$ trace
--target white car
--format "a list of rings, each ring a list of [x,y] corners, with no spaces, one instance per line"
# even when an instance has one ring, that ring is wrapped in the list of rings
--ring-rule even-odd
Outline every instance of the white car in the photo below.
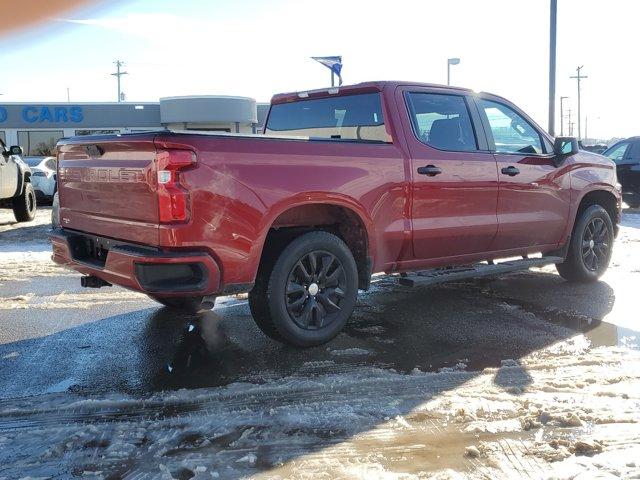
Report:
[[[31,182],[35,190],[36,196],[39,200],[52,201],[53,197],[57,190],[57,162],[56,158],[51,156],[45,157],[25,156],[22,160],[29,165],[32,171]]]

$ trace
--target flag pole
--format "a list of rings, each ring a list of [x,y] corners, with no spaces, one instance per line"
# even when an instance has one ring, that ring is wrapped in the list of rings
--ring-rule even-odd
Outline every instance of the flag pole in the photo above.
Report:
[[[332,68],[331,70],[331,87],[334,87],[335,85],[334,72]]]

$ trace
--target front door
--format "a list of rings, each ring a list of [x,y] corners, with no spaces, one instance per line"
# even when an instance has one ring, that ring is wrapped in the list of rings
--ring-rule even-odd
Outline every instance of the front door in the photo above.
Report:
[[[0,198],[10,198],[15,195],[18,183],[18,167],[15,160],[15,157],[11,156],[5,156],[0,153]]]
[[[479,253],[487,251],[497,231],[496,204],[497,200],[497,176],[495,159],[488,150],[484,135],[477,135],[473,124],[478,125],[478,113],[465,94],[453,94],[444,90],[407,87],[398,91],[398,105],[406,105],[407,114],[401,116],[411,159],[412,197],[411,215],[414,255],[417,261]]]
[[[640,140],[636,140],[628,142],[622,142],[605,154],[616,163],[617,177],[618,181],[621,185],[623,194],[626,200],[630,200],[635,204],[640,202]]]
[[[564,240],[562,236],[568,220],[570,205],[570,189],[568,172],[556,166],[551,144],[524,115],[504,102],[479,97],[476,101],[481,115],[491,135],[489,142],[496,158],[499,182],[498,199],[498,232],[490,250],[497,251],[551,245],[555,245]]]

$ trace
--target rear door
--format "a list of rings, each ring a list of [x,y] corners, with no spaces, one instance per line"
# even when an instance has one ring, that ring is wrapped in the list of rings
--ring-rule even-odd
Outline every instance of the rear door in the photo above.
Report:
[[[484,133],[475,130],[480,124],[477,113],[466,94],[439,89],[403,87],[397,91],[397,104],[406,109],[407,114],[400,115],[411,158],[411,175],[412,197],[411,212],[414,255],[419,260],[425,260],[471,254],[487,251],[497,231],[496,203],[497,199],[497,184],[496,161],[488,150]]]
[[[551,144],[525,115],[512,106],[500,100],[480,97],[475,100],[485,125],[490,146],[496,158],[499,182],[498,205],[498,232],[490,250],[497,251],[547,245],[554,245],[560,242],[568,220],[570,204],[570,194],[569,175],[564,169],[556,167]]]
[[[150,245],[157,245],[159,220],[155,158],[154,134],[142,134],[131,136],[108,136],[67,140],[60,145],[58,160],[58,186],[60,206],[60,221],[62,227],[112,238]]]

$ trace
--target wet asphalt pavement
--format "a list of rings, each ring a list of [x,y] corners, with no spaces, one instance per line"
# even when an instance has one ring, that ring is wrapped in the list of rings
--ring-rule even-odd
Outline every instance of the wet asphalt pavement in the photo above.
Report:
[[[358,307],[344,332],[325,346],[302,350],[280,345],[264,336],[253,323],[244,297],[219,298],[213,311],[188,316],[116,287],[93,290],[79,288],[79,275],[55,269],[40,277],[38,267],[17,281],[0,282],[0,296],[5,304],[0,311],[0,399],[67,391],[83,394],[120,393],[141,394],[163,390],[224,385],[237,382],[266,382],[293,374],[337,372],[355,370],[362,366],[379,366],[400,372],[437,371],[444,368],[476,370],[500,366],[504,359],[516,359],[584,331],[594,345],[615,345],[640,336],[633,296],[628,290],[637,277],[637,271],[627,270],[590,285],[574,285],[564,282],[552,268],[491,279],[460,282],[426,288],[399,287],[393,277],[377,276],[372,291],[360,294]],[[640,229],[631,226],[631,240],[616,249],[637,248]],[[6,235],[0,231],[0,247],[21,239],[14,228]],[[33,227],[27,242],[41,242],[45,226]]]

